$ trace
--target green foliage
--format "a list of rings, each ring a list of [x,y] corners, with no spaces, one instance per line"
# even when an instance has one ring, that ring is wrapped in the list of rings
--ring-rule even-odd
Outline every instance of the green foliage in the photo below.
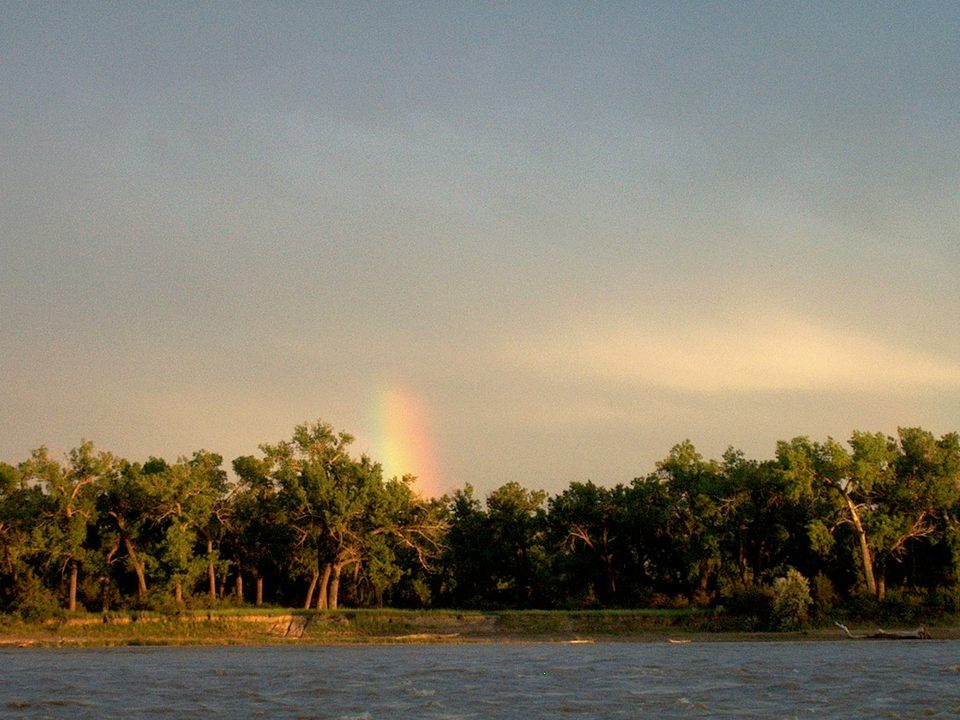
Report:
[[[813,608],[818,617],[822,619],[828,618],[833,610],[837,600],[837,593],[833,583],[828,576],[819,571],[812,580],[811,594],[813,601]]]
[[[623,584],[624,566],[628,559],[626,549],[627,517],[622,499],[624,488],[607,489],[589,482],[583,483],[572,483],[567,491],[549,501],[547,521],[552,545],[557,548],[554,572],[562,573],[564,583],[574,583],[591,589],[590,596],[595,603],[609,606],[619,604],[624,591]]]
[[[25,621],[34,622],[62,617],[64,611],[60,608],[58,599],[55,593],[43,583],[43,581],[32,572],[28,573],[20,578],[15,589],[9,610]]]
[[[960,442],[954,433],[937,440],[928,432],[915,428],[901,428],[896,439],[877,433],[853,432],[848,450],[833,439],[818,444],[802,438],[778,446],[778,458],[784,473],[811,488],[815,509],[810,535],[813,546],[823,557],[832,551],[827,528],[831,528],[835,541],[841,531],[849,532],[858,556],[862,581],[867,590],[882,602],[889,577],[895,577],[895,564],[900,564],[914,549],[922,548],[924,540],[944,533],[943,521],[960,498]]]
[[[291,441],[261,446],[265,456],[261,464],[244,458],[238,465],[251,488],[265,477],[269,485],[277,488],[277,504],[294,535],[292,565],[311,578],[306,603],[310,604],[316,586],[318,608],[337,608],[342,584],[352,573],[354,598],[368,595],[375,604],[381,602],[385,592],[399,581],[403,574],[397,563],[398,553],[407,552],[424,567],[437,554],[443,526],[433,511],[415,495],[411,488],[415,479],[411,476],[383,480],[381,466],[366,456],[353,458],[347,451],[353,438],[348,433],[336,432],[327,422],[297,425]]]
[[[225,474],[220,456],[203,450],[171,463],[152,457],[140,464],[119,459],[85,441],[58,460],[42,447],[16,466],[0,462],[0,609],[41,618],[57,607],[152,608],[174,613],[256,601],[302,606],[308,587],[313,605],[509,608],[612,608],[650,606],[703,609],[715,624],[728,617],[741,628],[801,627],[810,611],[820,621],[848,611],[855,617],[917,618],[921,613],[956,612],[960,582],[960,438],[954,433],[938,438],[918,428],[901,428],[894,437],[855,431],[847,444],[798,438],[778,444],[773,460],[756,461],[731,448],[718,460],[704,458],[688,440],[676,445],[651,473],[615,487],[577,481],[555,496],[508,481],[480,499],[469,485],[438,501],[426,502],[415,493],[413,477],[385,478],[375,459],[350,455],[351,436],[318,421],[297,426],[290,438],[233,461],[234,481]]]
[[[807,528],[811,549],[822,557],[828,557],[833,550],[835,545],[835,539],[833,534],[827,527],[822,520],[818,519],[810,522]]]
[[[960,587],[956,586],[944,586],[933,589],[927,596],[925,600],[926,608],[936,614],[955,614],[960,613]]]
[[[727,588],[721,599],[724,614],[741,619],[740,627],[747,630],[756,631],[769,629],[773,612],[773,596],[770,587],[756,585],[749,587],[740,586]]]
[[[808,581],[801,573],[794,569],[790,569],[784,577],[777,578],[773,583],[772,592],[771,623],[777,630],[796,630],[805,626],[809,618],[809,609],[813,602]]]
[[[450,505],[450,531],[446,538],[447,550],[443,558],[447,576],[448,591],[458,605],[470,607],[520,607],[541,606],[545,602],[547,565],[543,545],[545,538],[545,510],[546,492],[528,490],[514,482],[505,484],[489,494],[484,507],[473,497],[473,489],[469,485],[461,492],[455,493]]]
[[[4,462],[0,462],[0,497],[10,496],[21,484],[21,476],[17,468]]]

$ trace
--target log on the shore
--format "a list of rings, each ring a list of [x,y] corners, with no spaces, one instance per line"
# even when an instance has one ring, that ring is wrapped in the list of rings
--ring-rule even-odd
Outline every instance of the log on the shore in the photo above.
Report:
[[[917,640],[930,639],[930,635],[923,625],[913,631],[888,631],[880,629],[873,633],[855,635],[843,624],[836,622],[834,624],[844,632],[846,636],[852,639],[863,640]]]

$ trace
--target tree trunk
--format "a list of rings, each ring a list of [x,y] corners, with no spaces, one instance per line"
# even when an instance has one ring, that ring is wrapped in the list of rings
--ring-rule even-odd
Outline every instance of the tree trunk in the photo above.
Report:
[[[263,577],[256,577],[256,605],[259,606],[263,604]]]
[[[711,596],[709,589],[710,585],[711,574],[710,561],[705,559],[699,561],[697,565],[698,569],[698,573],[697,588],[695,594],[695,602],[699,604],[708,602]]]
[[[208,564],[209,595],[211,602],[215,602],[217,598],[216,593],[216,581],[215,568],[213,554],[213,542],[209,538],[207,542]]]
[[[144,565],[140,560],[130,539],[124,536],[124,545],[132,565],[137,577],[138,585],[138,597],[142,600],[146,595],[148,590],[145,578],[145,570]]]
[[[606,570],[607,580],[607,588],[610,602],[615,601],[617,592],[616,573],[614,566],[612,554],[606,553],[604,558],[603,558]]]
[[[868,591],[879,599],[878,588],[875,578],[873,566],[873,560],[866,532],[863,526],[856,506],[849,494],[841,489],[841,493],[847,505],[855,529],[858,537],[864,576]]]
[[[242,603],[244,598],[244,594],[242,573],[238,573],[236,581],[236,595],[239,601]]]
[[[312,604],[313,595],[316,587],[319,575],[319,573],[316,569],[313,574],[307,591],[304,605],[304,609],[309,609]]]
[[[177,607],[182,606],[183,602],[183,594],[182,583],[179,579],[175,583],[175,600]]]
[[[338,562],[333,568],[333,574],[330,581],[327,607],[332,610],[336,610],[338,606],[338,598],[340,579],[342,567]]]
[[[744,588],[750,588],[752,581],[750,570],[751,566],[743,542],[740,542],[738,550],[738,567],[741,583]]]
[[[317,610],[327,609],[329,608],[328,599],[328,591],[330,579],[332,571],[332,567],[330,563],[324,563],[320,583],[320,587],[317,602]]]
[[[614,602],[617,594],[616,573],[613,558],[613,554],[610,548],[609,534],[608,529],[604,526],[601,537],[601,559],[605,567],[607,584],[608,602]]]
[[[77,580],[78,582],[78,562],[75,560],[70,560],[70,582],[69,591],[68,610],[72,612],[76,610]]]

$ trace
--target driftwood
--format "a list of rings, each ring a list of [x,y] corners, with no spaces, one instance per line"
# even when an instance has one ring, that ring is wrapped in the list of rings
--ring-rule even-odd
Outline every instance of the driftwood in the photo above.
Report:
[[[852,639],[862,640],[866,639],[887,640],[917,640],[930,639],[930,635],[924,626],[921,625],[916,631],[888,631],[880,629],[873,633],[855,635],[844,625],[838,622],[833,623],[844,632],[846,636]]]

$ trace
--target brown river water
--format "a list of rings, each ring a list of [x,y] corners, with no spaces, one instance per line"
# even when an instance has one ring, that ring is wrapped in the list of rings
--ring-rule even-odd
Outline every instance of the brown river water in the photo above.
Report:
[[[334,720],[392,720],[398,718],[515,718],[522,720],[554,718],[960,718],[960,641],[842,641],[838,642],[723,642],[674,645],[663,643],[395,645],[236,648],[208,647],[95,649],[0,649],[0,718],[232,718],[320,718]]]

